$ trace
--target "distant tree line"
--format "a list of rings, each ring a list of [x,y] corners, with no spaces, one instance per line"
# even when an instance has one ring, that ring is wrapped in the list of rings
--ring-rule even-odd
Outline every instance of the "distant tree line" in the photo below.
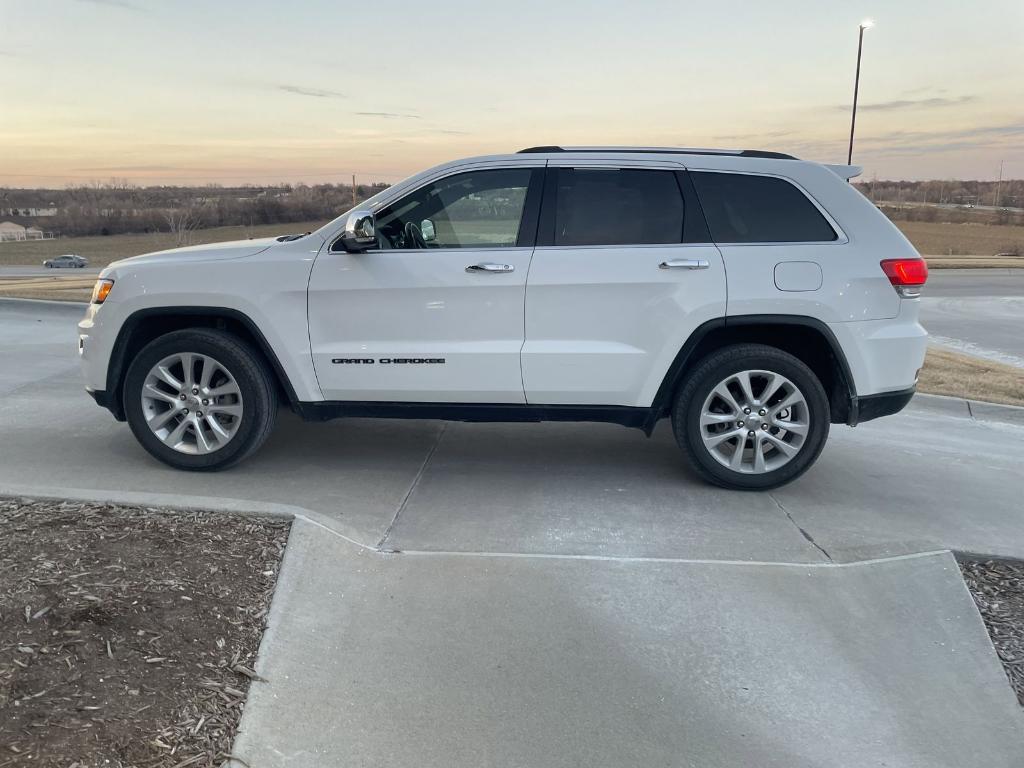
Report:
[[[983,221],[987,223],[1018,224],[1024,222],[1024,180],[982,181],[942,180],[917,181],[859,180],[854,184],[860,191],[894,219],[933,221],[948,221],[959,223]]]
[[[208,227],[327,221],[353,205],[353,187],[345,184],[238,186],[209,185],[194,187],[166,186],[141,187],[121,180],[56,189],[30,189],[0,188],[0,220],[26,214],[19,223],[28,223],[64,236],[109,235],[132,232],[169,231],[186,240],[189,231]],[[854,185],[892,219],[903,220],[1024,224],[1024,180],[984,181],[899,181],[858,179]],[[388,187],[383,183],[355,187],[355,199],[357,203]],[[471,199],[481,215],[498,202],[484,197]],[[56,209],[56,215],[27,220],[29,209]]]
[[[0,189],[0,209],[24,210],[43,207],[57,208],[56,215],[36,219],[40,227],[67,236],[92,235],[110,235],[131,232],[176,231],[187,222],[187,229],[235,225],[250,226],[279,223],[325,221],[335,217],[352,206],[386,188],[386,184],[356,185],[354,199],[352,185],[334,184],[224,187],[219,185],[192,187],[159,186],[143,187],[121,182],[110,182],[71,187],[59,190]]]

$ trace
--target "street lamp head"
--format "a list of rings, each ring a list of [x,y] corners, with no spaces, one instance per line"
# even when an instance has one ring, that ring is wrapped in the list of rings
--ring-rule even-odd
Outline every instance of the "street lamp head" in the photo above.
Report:
[[[875,24],[874,20],[870,19],[866,19],[859,24],[861,29],[868,29],[872,28]]]

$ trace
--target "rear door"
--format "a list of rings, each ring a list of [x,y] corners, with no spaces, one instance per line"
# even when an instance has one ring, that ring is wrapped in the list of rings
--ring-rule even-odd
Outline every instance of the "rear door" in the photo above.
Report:
[[[692,331],[705,321],[725,315],[726,283],[722,257],[710,238],[686,172],[676,163],[615,163],[565,159],[549,163],[535,253],[528,278],[522,363],[527,401],[532,404],[567,404],[649,406],[674,358]]]

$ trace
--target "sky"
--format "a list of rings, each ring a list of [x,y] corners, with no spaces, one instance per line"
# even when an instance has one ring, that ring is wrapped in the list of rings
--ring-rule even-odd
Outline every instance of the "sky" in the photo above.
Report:
[[[389,0],[375,3],[311,0],[0,0],[0,186],[54,187],[115,179],[141,184],[324,182],[391,182],[448,159],[551,144],[684,146],[770,149],[822,162],[846,162],[859,22],[868,17],[876,22],[865,34],[854,162],[879,179],[995,179],[1002,161],[1004,178],[1024,178],[1024,1],[880,0],[802,0],[695,2],[577,0]]]

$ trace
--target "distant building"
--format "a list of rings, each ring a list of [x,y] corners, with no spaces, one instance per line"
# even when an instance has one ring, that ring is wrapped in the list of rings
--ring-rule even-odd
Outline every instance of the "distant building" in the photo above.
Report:
[[[18,241],[52,239],[54,237],[53,233],[43,231],[35,227],[28,227],[9,221],[0,222],[0,241]]]

